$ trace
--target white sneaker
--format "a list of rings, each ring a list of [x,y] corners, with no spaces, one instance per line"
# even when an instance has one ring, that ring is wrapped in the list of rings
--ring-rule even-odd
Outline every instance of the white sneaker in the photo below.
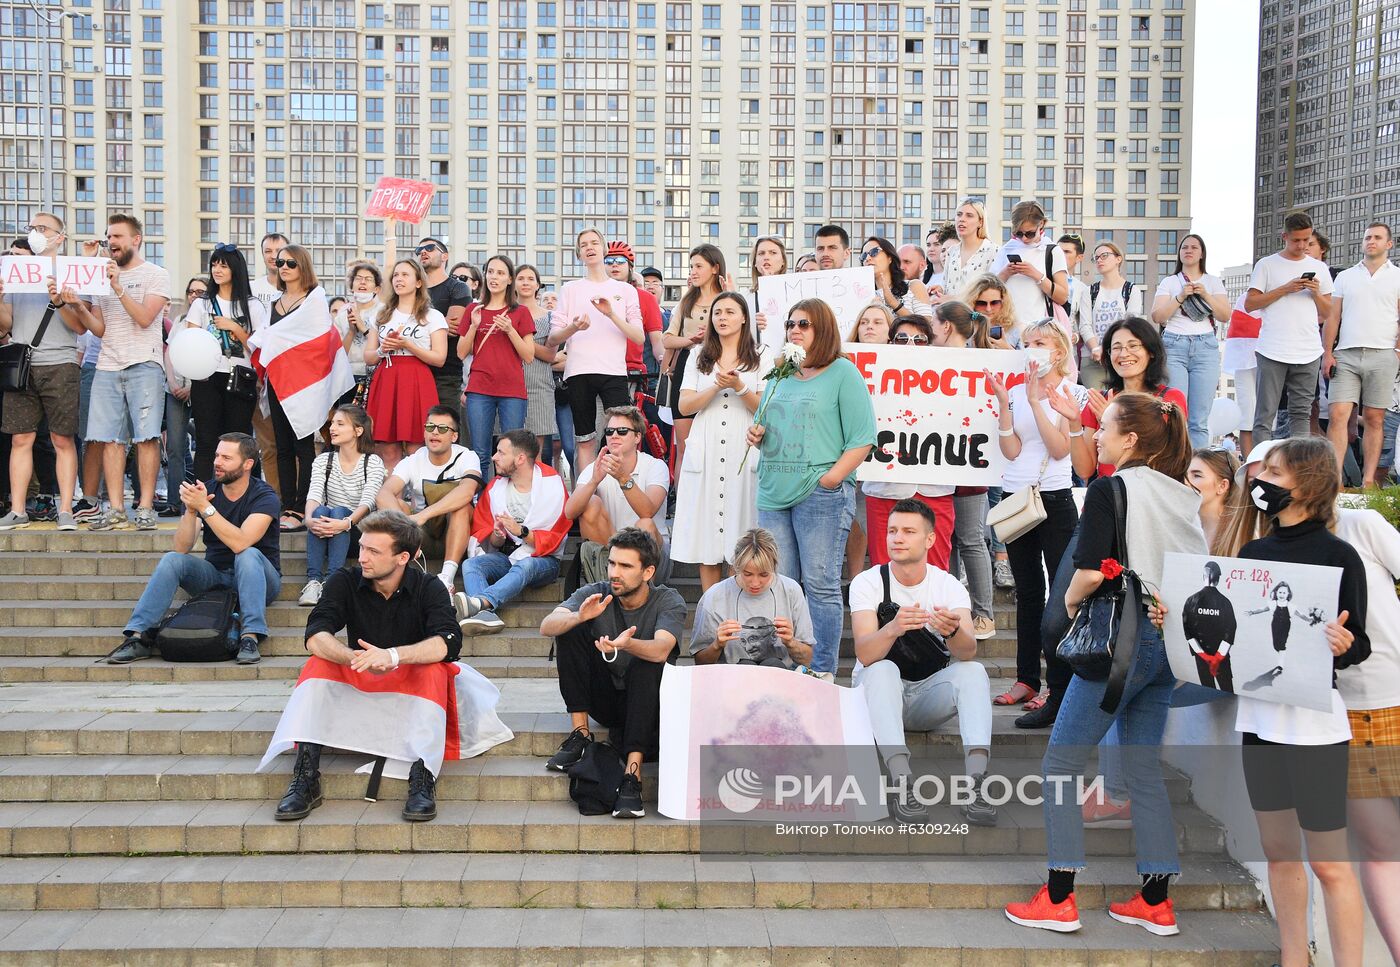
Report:
[[[323,588],[322,582],[314,580],[309,580],[303,589],[298,602],[299,605],[305,607],[311,607],[317,604],[322,594]]]

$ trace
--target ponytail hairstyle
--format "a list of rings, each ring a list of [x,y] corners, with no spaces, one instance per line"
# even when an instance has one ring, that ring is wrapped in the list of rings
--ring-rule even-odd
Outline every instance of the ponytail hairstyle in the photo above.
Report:
[[[1177,481],[1184,481],[1192,456],[1185,415],[1177,405],[1145,393],[1127,392],[1114,396],[1110,404],[1114,411],[1118,432],[1122,434],[1134,433],[1137,438],[1128,459],[1119,464],[1119,469],[1137,466],[1145,466]]]
[[[342,404],[333,411],[342,415],[359,431],[355,441],[355,446],[359,453],[363,455],[373,454],[375,450],[375,444],[373,438],[373,423],[372,419],[364,408],[355,404]]]
[[[989,348],[989,345],[976,345],[979,334],[985,343],[987,337],[987,317],[980,313],[972,310],[966,303],[956,300],[946,300],[938,305],[935,311],[938,321],[948,324],[962,338],[973,348]]]
[[[1341,488],[1341,481],[1332,444],[1324,437],[1291,438],[1271,450],[1264,460],[1265,467],[1283,470],[1294,478],[1292,506],[1303,509],[1311,520],[1321,520],[1329,530],[1336,530],[1336,500]],[[1271,520],[1265,528],[1265,533],[1270,533],[1274,526]]]

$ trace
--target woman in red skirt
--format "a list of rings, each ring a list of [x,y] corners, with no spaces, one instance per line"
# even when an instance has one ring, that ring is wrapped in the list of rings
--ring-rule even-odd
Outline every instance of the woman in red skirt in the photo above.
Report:
[[[418,261],[404,258],[393,265],[389,289],[378,312],[375,325],[366,336],[365,353],[368,358],[378,358],[368,393],[367,409],[373,420],[376,450],[390,472],[403,456],[417,450],[423,443],[423,423],[429,408],[439,402],[431,366],[442,366],[447,354],[447,324],[443,315],[431,307],[426,276]]]

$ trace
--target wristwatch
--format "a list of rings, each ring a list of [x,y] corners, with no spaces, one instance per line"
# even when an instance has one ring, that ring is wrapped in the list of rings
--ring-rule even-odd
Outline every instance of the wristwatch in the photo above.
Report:
[[[217,511],[215,507],[211,504],[199,511],[200,515],[206,519],[212,518],[212,517]]]
[[[530,528],[522,523],[521,524],[521,530],[517,540],[523,541],[530,533]]]
[[[629,491],[635,487],[635,481],[629,477],[630,478],[619,486],[622,491]]]

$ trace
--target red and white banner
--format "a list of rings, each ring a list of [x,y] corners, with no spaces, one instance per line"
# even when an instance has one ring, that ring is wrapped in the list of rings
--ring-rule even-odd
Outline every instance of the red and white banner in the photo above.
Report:
[[[461,662],[403,666],[384,674],[362,673],[312,655],[306,663],[257,771],[266,771],[280,754],[303,742],[386,758],[384,775],[405,780],[412,764],[420,758],[435,776],[440,774],[444,760],[459,760],[478,755],[515,737],[494,711],[501,695],[495,685],[469,666]]]
[[[419,224],[428,212],[436,186],[431,183],[393,177],[380,177],[371,193],[364,213],[366,217],[389,218],[412,224]]]
[[[318,286],[291,312],[274,325],[253,332],[247,344],[253,349],[252,362],[257,373],[269,381],[298,439],[309,436],[321,429],[334,403],[354,386],[354,376],[343,346],[342,338],[332,322],[325,290]]]

